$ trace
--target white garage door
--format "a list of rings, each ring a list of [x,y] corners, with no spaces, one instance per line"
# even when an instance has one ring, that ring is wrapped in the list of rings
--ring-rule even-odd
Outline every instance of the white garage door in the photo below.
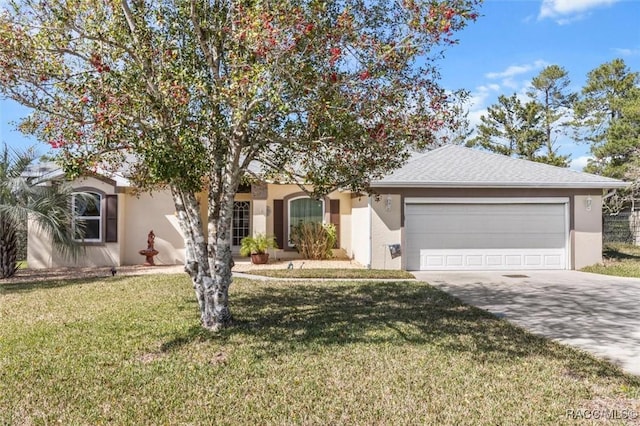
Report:
[[[567,198],[550,198],[546,199],[484,199],[480,201],[469,199],[457,199],[453,202],[446,199],[407,199],[405,206],[406,266],[408,270],[506,270],[529,269],[566,269],[567,259]]]

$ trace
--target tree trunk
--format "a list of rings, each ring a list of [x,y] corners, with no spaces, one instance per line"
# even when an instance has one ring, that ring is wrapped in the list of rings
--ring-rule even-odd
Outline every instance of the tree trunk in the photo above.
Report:
[[[213,330],[218,330],[231,324],[232,317],[228,305],[228,290],[231,283],[231,269],[233,262],[231,251],[231,221],[233,201],[233,194],[227,196],[221,204],[220,216],[216,219],[209,217],[209,222],[213,222],[213,229],[218,230],[213,235],[209,234],[209,239],[215,239],[215,244],[207,244],[200,215],[199,202],[193,193],[184,192],[172,187],[172,193],[177,214],[185,240],[185,271],[190,275],[199,307],[202,327]],[[230,196],[231,203],[227,203]]]
[[[14,276],[17,269],[18,236],[12,222],[0,215],[0,279]]]
[[[232,274],[231,270],[234,264],[231,247],[231,232],[234,196],[234,192],[226,192],[223,196],[219,211],[219,217],[216,226],[214,263],[213,267],[214,277],[214,286],[211,296],[213,300],[214,312],[214,328],[223,328],[229,326],[232,321],[232,316],[229,308],[228,299],[228,291],[232,281]]]

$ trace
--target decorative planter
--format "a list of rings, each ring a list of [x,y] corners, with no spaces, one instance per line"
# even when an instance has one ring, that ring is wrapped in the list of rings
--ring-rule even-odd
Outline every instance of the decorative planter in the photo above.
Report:
[[[269,258],[269,254],[267,253],[258,253],[256,254],[251,254],[251,260],[253,264],[265,264],[267,263]]]

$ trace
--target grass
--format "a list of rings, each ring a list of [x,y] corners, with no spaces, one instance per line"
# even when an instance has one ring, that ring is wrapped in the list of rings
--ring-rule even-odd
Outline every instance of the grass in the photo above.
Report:
[[[640,278],[640,247],[634,245],[623,243],[606,243],[603,249],[603,263],[589,266],[581,269],[582,271],[608,275],[628,277],[636,277]]]
[[[311,278],[342,279],[416,279],[411,273],[400,270],[353,269],[325,268],[310,269],[303,269],[295,268],[293,269],[271,269],[251,270],[246,272],[250,274],[278,278],[298,278],[302,279]]]
[[[197,308],[189,281],[182,275],[149,276],[25,284],[0,285],[0,424],[302,424],[573,424],[582,423],[566,416],[567,410],[602,408],[639,410],[640,379],[623,374],[617,367],[581,352],[532,335],[421,282],[262,282],[236,279],[231,289],[231,301],[236,325],[215,335],[198,327]]]

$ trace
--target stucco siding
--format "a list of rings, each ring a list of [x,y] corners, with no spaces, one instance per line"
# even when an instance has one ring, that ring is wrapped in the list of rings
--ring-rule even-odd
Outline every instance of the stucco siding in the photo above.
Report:
[[[72,267],[117,266],[121,264],[120,253],[120,239],[115,243],[91,243],[85,244],[77,258],[66,257],[59,251],[53,248],[51,239],[30,219],[29,224],[27,263],[30,268]],[[94,191],[104,195],[115,195],[114,185],[110,182],[92,177],[78,179],[72,182],[71,186],[79,191]],[[122,197],[118,196],[119,203]]]
[[[370,265],[370,218],[368,201],[370,197],[364,196],[352,198],[351,203],[351,220],[352,250],[351,255],[354,260],[365,266]]]
[[[586,266],[602,262],[602,198],[600,193],[591,195],[576,195],[574,198],[574,207],[573,217],[574,227],[571,232],[572,246],[573,247],[572,258],[573,269],[580,269]]]
[[[165,191],[158,191],[151,195],[147,193],[138,196],[127,194],[126,205],[126,213],[123,218],[125,230],[124,234],[122,263],[127,265],[140,264],[144,263],[145,257],[138,252],[147,248],[147,238],[149,231],[153,230],[155,235],[155,249],[159,251],[158,255],[154,258],[156,264],[179,264],[184,263],[184,242],[176,214],[173,201],[169,193]]]
[[[265,232],[269,235],[274,235],[274,220],[273,216],[274,208],[274,200],[287,200],[293,196],[304,196],[304,193],[298,185],[281,185],[269,184],[267,187],[267,198],[264,202],[259,200],[254,201],[253,220],[255,224],[260,225],[264,231],[254,225],[253,232]],[[326,199],[331,200],[340,200],[340,232],[339,236],[340,248],[346,254],[351,257],[353,250],[352,239],[351,196],[350,192],[335,191],[327,195]],[[291,251],[287,246],[287,251],[280,249],[273,253],[277,259],[281,259],[298,258],[296,250]],[[324,219],[325,223],[330,223],[330,218],[328,202],[325,205],[325,215]],[[284,213],[286,216],[288,210],[286,206]]]
[[[53,264],[52,253],[52,243],[51,238],[46,235],[36,222],[30,219],[28,222],[27,261],[28,267],[35,269],[51,268]]]
[[[468,197],[475,198],[500,198],[515,197],[520,198],[529,197],[533,199],[540,197],[568,197],[570,201],[569,212],[569,242],[568,253],[571,260],[569,265],[571,269],[578,269],[590,264],[601,262],[602,258],[602,250],[601,189],[565,189],[507,188],[501,189],[485,188],[377,188],[382,195],[381,202],[385,199],[387,191],[403,198],[400,208],[404,209],[404,199],[409,197],[460,198]],[[377,254],[377,246],[387,243],[394,235],[390,229],[383,226],[384,222],[374,216],[374,228],[372,232],[373,244],[372,251]],[[402,241],[402,249],[405,249],[404,211],[400,214]],[[591,196],[591,211],[586,210],[586,199]],[[380,264],[380,256],[374,254],[374,266]],[[406,258],[402,263],[402,268],[406,268]],[[381,209],[373,209],[379,212]]]
[[[391,258],[389,247],[390,245],[401,244],[402,233],[401,230],[401,197],[397,194],[383,194],[376,200],[375,196],[371,200],[372,211],[371,224],[371,267],[374,269],[401,269],[402,265],[402,257]]]

